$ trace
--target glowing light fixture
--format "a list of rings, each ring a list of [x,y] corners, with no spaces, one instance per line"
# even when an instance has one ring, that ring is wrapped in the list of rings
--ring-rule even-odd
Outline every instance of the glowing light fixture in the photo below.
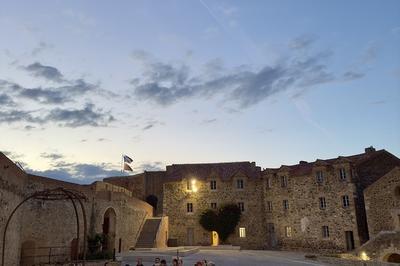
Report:
[[[196,181],[197,183],[196,179],[192,179],[191,181],[192,189],[193,192],[197,192],[198,190],[197,186],[196,185]]]
[[[366,252],[364,251],[362,252],[361,252],[360,256],[361,260],[368,261],[366,260],[370,260],[370,259]]]

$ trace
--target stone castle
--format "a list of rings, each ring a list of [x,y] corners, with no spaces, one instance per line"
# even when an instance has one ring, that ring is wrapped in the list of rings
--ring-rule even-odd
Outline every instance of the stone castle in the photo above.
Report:
[[[101,233],[107,236],[106,249],[120,252],[135,248],[178,246],[205,246],[218,245],[218,237],[215,232],[207,232],[199,224],[199,215],[205,210],[218,208],[227,203],[235,203],[241,208],[242,216],[234,234],[229,237],[227,242],[245,249],[268,249],[307,250],[315,252],[366,252],[371,259],[390,261],[396,260],[400,254],[400,159],[385,150],[378,150],[368,147],[364,153],[311,162],[301,161],[295,165],[263,169],[252,162],[188,164],[175,164],[167,166],[165,171],[150,171],[130,176],[110,177],[89,185],[79,185],[26,173],[0,152],[0,232],[3,233],[6,222],[10,214],[23,199],[34,192],[61,187],[79,192],[86,196],[84,203],[88,227],[88,235]],[[83,236],[77,237],[77,223],[73,208],[69,201],[50,201],[32,200],[25,203],[15,214],[6,233],[5,265],[32,265],[48,258],[49,252],[55,257],[71,257],[82,248]],[[79,225],[83,226],[84,217],[79,213]],[[0,248],[4,245],[2,240]]]

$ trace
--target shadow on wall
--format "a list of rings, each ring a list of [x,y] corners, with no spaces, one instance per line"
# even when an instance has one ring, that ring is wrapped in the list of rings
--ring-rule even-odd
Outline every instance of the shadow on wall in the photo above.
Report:
[[[106,238],[105,244],[103,247],[103,251],[113,251],[115,247],[116,227],[116,213],[114,209],[112,208],[108,208],[105,213],[104,215],[103,222],[103,233]]]

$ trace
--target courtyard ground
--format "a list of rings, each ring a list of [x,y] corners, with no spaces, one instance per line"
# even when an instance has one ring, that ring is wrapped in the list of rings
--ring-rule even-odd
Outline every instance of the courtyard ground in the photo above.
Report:
[[[208,261],[212,261],[218,266],[237,266],[241,265],[262,266],[283,266],[306,265],[328,265],[316,261],[310,260],[304,258],[304,253],[276,251],[254,250],[199,250],[198,252],[185,254],[183,258],[184,266],[191,266],[195,264],[195,262],[206,259]],[[142,257],[144,266],[151,266],[154,262],[154,258],[158,257],[167,261],[167,265],[171,265],[173,255],[162,253],[146,253],[135,252],[122,255],[123,263],[120,265],[124,266],[128,264],[130,266],[135,266],[137,257]]]

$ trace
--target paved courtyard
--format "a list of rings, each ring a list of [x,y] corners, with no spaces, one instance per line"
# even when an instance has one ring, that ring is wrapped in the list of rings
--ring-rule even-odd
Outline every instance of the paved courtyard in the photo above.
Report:
[[[218,266],[228,265],[231,266],[241,265],[262,266],[266,265],[277,266],[311,265],[327,265],[316,261],[308,260],[304,258],[304,253],[273,251],[244,250],[240,251],[232,250],[200,250],[199,252],[183,257],[184,266],[193,266],[197,261],[206,259],[206,260],[214,262]],[[150,262],[150,258],[153,259],[158,256],[167,260],[167,265],[171,265],[171,256],[164,256],[161,254],[153,254],[150,256],[145,256],[143,264],[146,266],[150,266],[154,264]],[[136,258],[133,256],[125,256],[122,265],[130,264],[129,266],[136,266]]]

